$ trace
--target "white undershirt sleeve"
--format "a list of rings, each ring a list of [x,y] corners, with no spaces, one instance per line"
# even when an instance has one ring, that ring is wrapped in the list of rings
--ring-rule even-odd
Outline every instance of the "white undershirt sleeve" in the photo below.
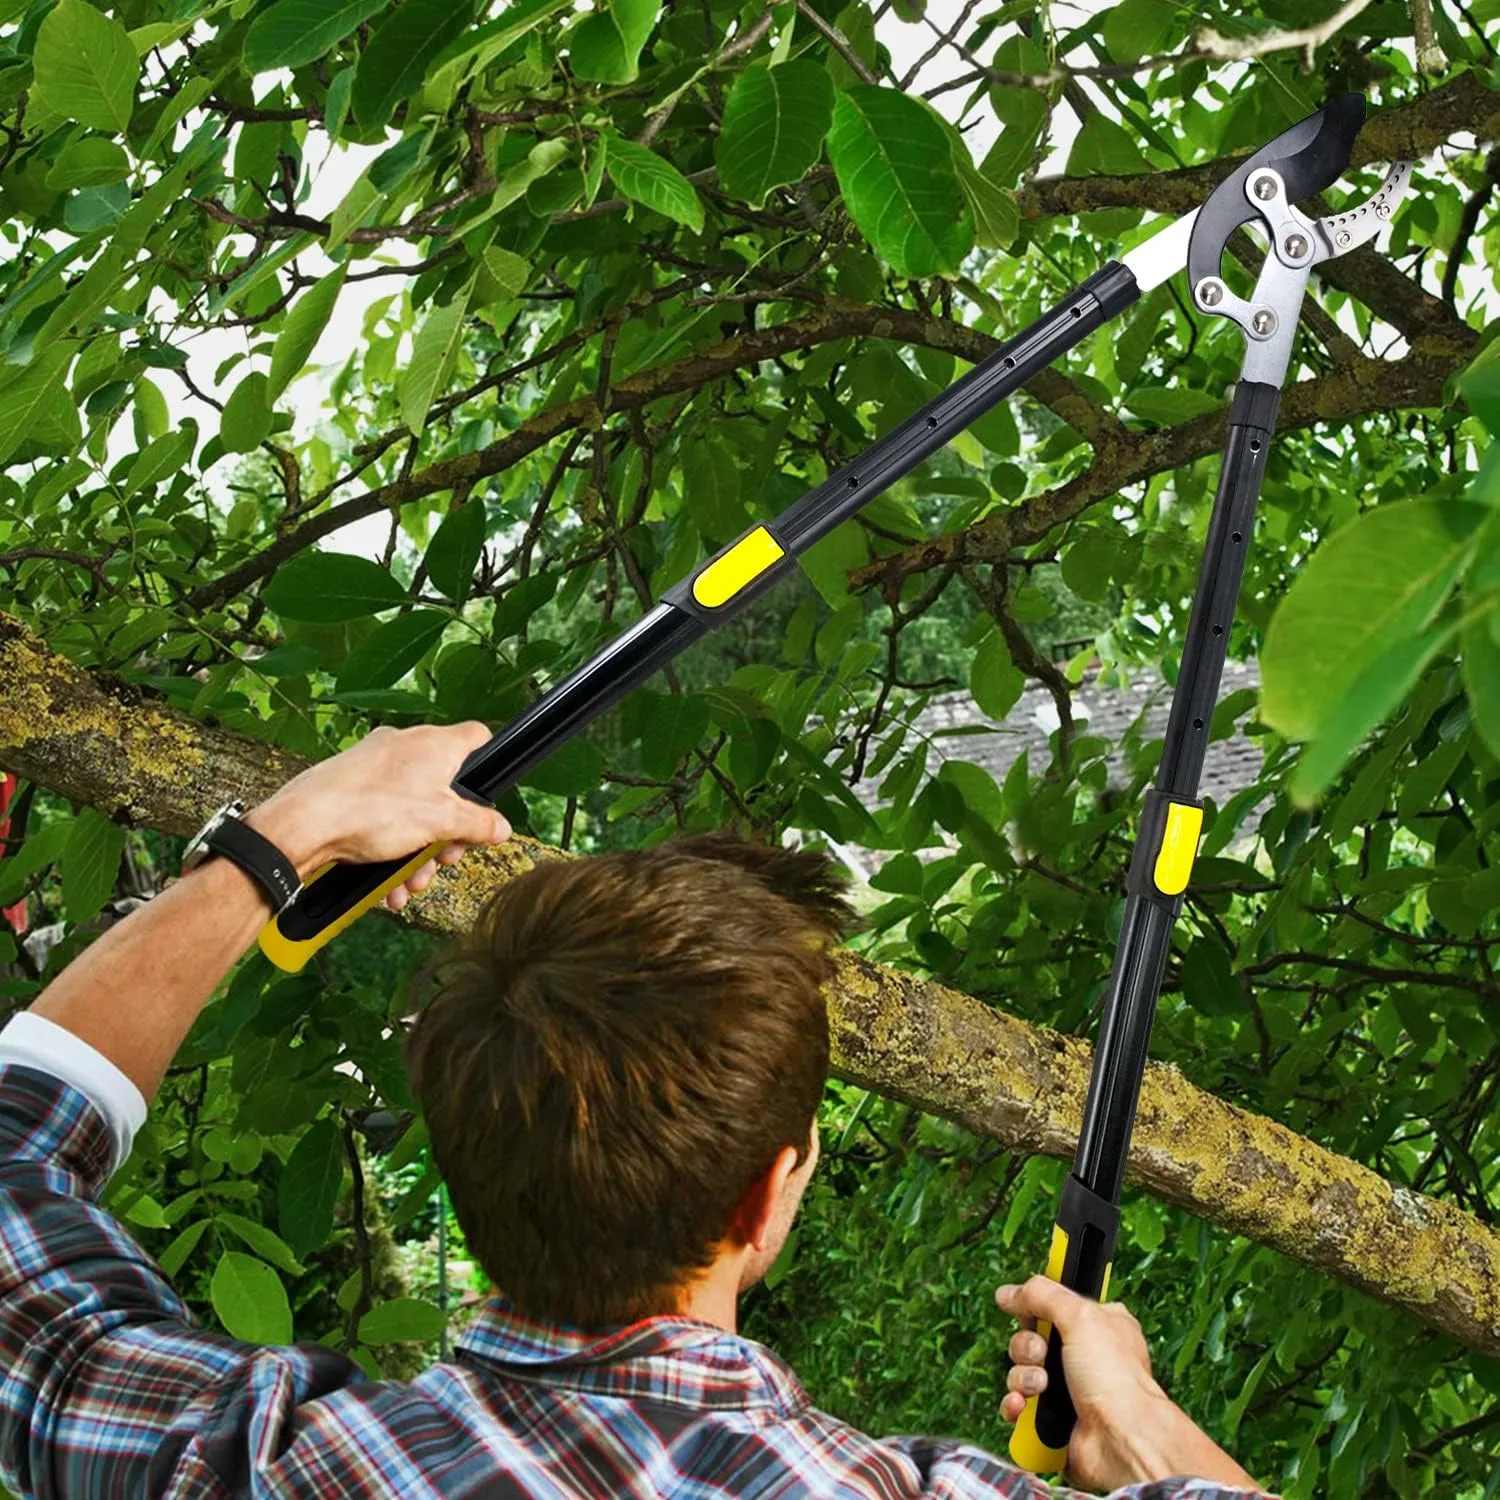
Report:
[[[27,1065],[54,1076],[82,1092],[106,1122],[114,1138],[115,1150],[109,1169],[112,1173],[129,1155],[135,1134],[147,1117],[147,1104],[133,1081],[99,1051],[67,1029],[30,1011],[21,1011],[0,1030],[0,1065],[11,1063]]]

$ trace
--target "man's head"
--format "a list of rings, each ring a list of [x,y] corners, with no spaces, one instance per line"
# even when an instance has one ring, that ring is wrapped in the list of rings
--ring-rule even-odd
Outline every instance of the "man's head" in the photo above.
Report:
[[[831,943],[853,926],[838,873],[825,857],[706,835],[645,850],[542,865],[497,891],[462,949],[439,970],[438,987],[411,1032],[407,1059],[438,1161],[471,1249],[500,1289],[525,1313],[582,1327],[624,1322],[680,1307],[682,1291],[729,1254],[744,1286],[765,1272],[784,1239],[816,1156],[814,1118],[828,1066],[828,1033],[821,990],[832,971]]]

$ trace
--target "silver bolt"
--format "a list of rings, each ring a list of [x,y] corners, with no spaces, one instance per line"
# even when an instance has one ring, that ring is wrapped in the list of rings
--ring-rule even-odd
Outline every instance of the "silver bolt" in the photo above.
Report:
[[[1199,304],[1206,307],[1213,307],[1218,305],[1222,302],[1224,295],[1224,288],[1221,282],[1211,278],[1206,278],[1200,284],[1197,290]]]
[[[1389,203],[1382,203],[1376,206],[1376,213],[1379,218],[1384,219],[1389,219],[1392,211]]]
[[[1275,198],[1277,191],[1277,185],[1275,179],[1269,175],[1263,175],[1256,178],[1252,184],[1252,191],[1255,197],[1263,202]]]
[[[1351,243],[1352,235],[1347,231],[1340,231],[1336,237],[1336,242],[1340,248],[1346,247]]]
[[[1303,235],[1293,233],[1287,236],[1284,244],[1284,248],[1287,255],[1294,260],[1302,258],[1308,250],[1308,241]]]
[[[1260,309],[1253,316],[1251,320],[1252,329],[1258,336],[1267,337],[1273,333],[1278,325],[1275,313],[1268,309]]]

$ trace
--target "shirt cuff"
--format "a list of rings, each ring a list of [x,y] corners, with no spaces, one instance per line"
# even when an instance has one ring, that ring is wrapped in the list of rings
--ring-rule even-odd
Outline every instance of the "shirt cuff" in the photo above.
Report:
[[[100,1052],[71,1031],[31,1011],[21,1011],[0,1030],[0,1065],[15,1063],[33,1067],[63,1081],[84,1095],[107,1124],[114,1139],[114,1155],[106,1174],[111,1173],[129,1156],[135,1134],[147,1118],[147,1104],[134,1082]]]

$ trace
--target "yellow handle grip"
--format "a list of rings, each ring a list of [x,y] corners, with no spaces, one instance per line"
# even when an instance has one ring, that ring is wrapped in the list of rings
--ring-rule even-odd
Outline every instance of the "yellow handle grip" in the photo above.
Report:
[[[1012,1460],[1020,1467],[1034,1474],[1048,1474],[1062,1472],[1067,1456],[1067,1447],[1051,1448],[1039,1436],[1036,1425],[1039,1397],[1033,1396],[1028,1399],[1011,1435],[1009,1450]],[[1062,1281],[1069,1241],[1068,1231],[1055,1223],[1044,1275],[1055,1281]],[[1046,1340],[1051,1336],[1051,1323],[1039,1318],[1036,1331]]]
[[[275,917],[261,929],[258,940],[260,949],[275,966],[289,973],[299,972],[314,954],[364,913],[380,903],[393,890],[439,853],[447,845],[435,842],[404,863],[382,883],[312,936],[301,940],[289,939],[281,930]],[[331,863],[317,870],[305,884],[309,887],[335,866]]]

